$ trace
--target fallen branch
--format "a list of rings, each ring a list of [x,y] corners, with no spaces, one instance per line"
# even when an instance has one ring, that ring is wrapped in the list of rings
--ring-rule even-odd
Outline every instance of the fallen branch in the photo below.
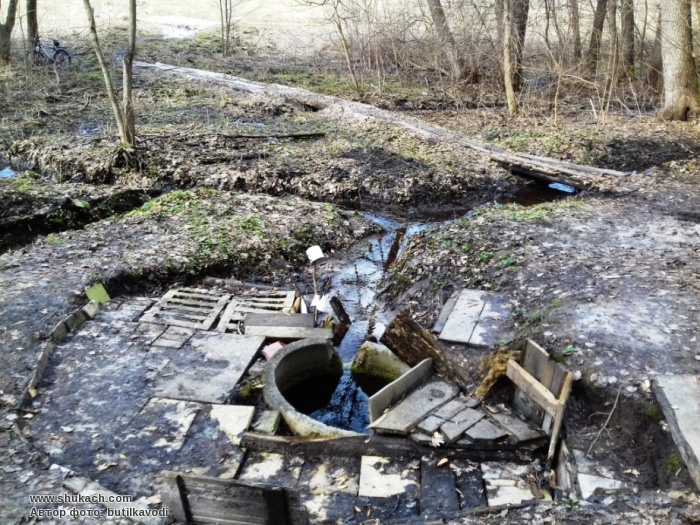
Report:
[[[594,439],[586,453],[585,457],[588,458],[591,451],[594,445],[597,441],[602,433],[610,422],[612,415],[617,407],[621,392],[622,386],[620,386],[613,406],[605,422]]]

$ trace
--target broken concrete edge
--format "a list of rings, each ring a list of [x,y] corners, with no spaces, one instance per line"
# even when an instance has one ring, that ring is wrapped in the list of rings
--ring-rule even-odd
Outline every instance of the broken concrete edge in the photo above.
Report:
[[[38,356],[36,369],[30,378],[24,392],[19,408],[25,408],[36,395],[36,390],[43,378],[50,357],[57,346],[71,331],[80,326],[88,320],[93,319],[97,314],[100,308],[100,304],[94,301],[90,301],[89,303],[71,313],[58,323],[53,329],[50,334],[50,339],[43,344]]]
[[[348,437],[362,435],[357,433],[326,425],[296,410],[286,399],[280,389],[280,384],[288,383],[292,378],[297,378],[301,375],[312,374],[316,370],[326,367],[336,360],[342,365],[339,357],[331,342],[325,339],[304,339],[290,344],[273,356],[266,366],[263,394],[266,402],[271,409],[279,411],[291,430],[297,434],[308,437],[323,438]]]
[[[97,503],[113,511],[115,518],[126,517],[134,523],[146,525],[160,525],[165,522],[169,515],[169,510],[165,507],[158,509],[152,509],[147,506],[132,501],[120,503],[124,498],[105,488],[98,483],[84,477],[69,477],[62,482],[64,487],[88,499],[92,502]],[[143,516],[134,516],[134,509],[139,514],[143,514]]]

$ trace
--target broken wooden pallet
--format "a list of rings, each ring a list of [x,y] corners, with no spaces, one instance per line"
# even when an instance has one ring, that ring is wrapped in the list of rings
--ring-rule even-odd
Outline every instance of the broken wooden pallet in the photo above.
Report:
[[[411,393],[406,398],[369,425],[369,428],[379,432],[398,434],[407,434],[431,412],[453,399],[459,393],[459,389],[456,385],[441,381],[430,381]]]
[[[563,420],[565,406],[572,386],[573,374],[551,359],[547,352],[531,340],[527,340],[523,360],[523,366],[509,359],[506,372],[508,377],[516,386],[514,401],[515,408],[525,416],[540,424],[545,433],[551,437],[546,466],[548,470],[554,458],[556,446]]]
[[[248,313],[268,314],[277,312],[286,313],[293,313],[296,296],[296,291],[272,291],[262,290],[250,295],[241,295],[233,296],[230,302],[224,311],[216,329],[220,332],[242,333],[241,324],[245,319]]]
[[[169,290],[160,301],[149,310],[141,317],[140,321],[200,330],[208,330],[212,328],[224,307],[230,298],[230,294],[221,294],[204,289],[181,288]]]

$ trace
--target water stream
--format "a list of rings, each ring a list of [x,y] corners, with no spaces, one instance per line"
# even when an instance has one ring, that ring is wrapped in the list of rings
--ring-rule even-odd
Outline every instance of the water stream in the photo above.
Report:
[[[381,226],[386,233],[367,238],[355,245],[344,262],[334,265],[331,261],[326,271],[333,275],[330,290],[331,295],[338,295],[353,322],[338,349],[345,369],[336,387],[337,376],[328,379],[327,385],[322,379],[300,385],[291,391],[285,392],[285,396],[296,409],[330,426],[366,433],[369,422],[367,399],[383,386],[384,382],[354,376],[348,368],[367,335],[378,335],[384,330],[378,321],[374,321],[375,314],[381,306],[376,299],[380,284],[387,271],[404,250],[412,237],[431,228],[455,222],[463,217],[451,217],[432,222],[405,222],[377,213],[364,213],[365,218]],[[568,188],[552,188],[545,185],[528,185],[501,203],[513,202],[526,206],[559,199],[571,194]]]

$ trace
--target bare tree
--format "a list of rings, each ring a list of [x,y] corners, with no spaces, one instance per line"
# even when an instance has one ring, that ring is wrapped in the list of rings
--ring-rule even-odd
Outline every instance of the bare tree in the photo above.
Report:
[[[504,81],[506,96],[508,107],[508,114],[511,118],[516,115],[518,111],[517,99],[515,94],[514,79],[515,74],[512,61],[514,56],[513,49],[513,45],[514,39],[512,33],[513,27],[510,2],[506,0],[503,3],[503,38],[502,42],[503,56],[503,65]]]
[[[220,16],[221,26],[222,54],[225,57],[229,57],[231,50],[232,39],[234,29],[233,18],[234,7],[240,3],[233,0],[218,0],[218,4]]]
[[[580,25],[580,13],[578,4],[578,0],[569,0],[571,28],[573,35],[574,46],[573,53],[574,59],[578,61],[582,59],[582,45]]]
[[[34,45],[38,38],[39,34],[38,24],[37,7],[37,0],[26,0],[25,5],[26,15],[27,19],[28,37],[28,42]]]
[[[445,47],[450,59],[453,69],[454,77],[459,80],[463,79],[466,75],[466,65],[465,60],[461,57],[454,37],[451,31],[442,5],[440,0],[427,0],[428,6],[438,38],[441,44]]]
[[[132,149],[135,144],[135,120],[133,106],[132,81],[132,65],[135,52],[136,30],[136,0],[129,0],[129,39],[128,48],[123,58],[123,106],[121,106],[117,97],[110,71],[104,56],[97,33],[94,12],[89,0],[83,0],[84,5],[90,27],[89,31],[94,50],[104,78],[107,93],[113,112],[117,126],[122,147]]]
[[[607,4],[608,0],[597,0],[590,43],[586,58],[586,67],[589,71],[594,72],[596,71],[600,54],[601,40],[606,14]]]
[[[633,75],[635,63],[635,16],[634,12],[635,8],[633,0],[622,0],[621,5],[621,35],[622,44],[621,48],[622,62],[622,66],[626,74],[629,76]]]
[[[11,43],[11,36],[15,23],[18,4],[18,0],[10,0],[8,4],[6,17],[4,23],[0,23],[0,61],[6,63],[10,61]]]
[[[495,0],[496,19],[503,22],[505,13],[507,7],[509,12],[511,41],[508,46],[512,53],[511,58],[513,86],[516,91],[520,89],[523,81],[522,70],[522,62],[525,39],[529,13],[529,0]],[[500,23],[498,27],[499,33],[499,42],[503,50],[505,47],[505,27]]]
[[[672,120],[687,120],[691,114],[695,113],[700,105],[700,96],[698,92],[698,81],[692,43],[691,8],[691,0],[665,0],[661,15],[661,49],[663,65],[664,106],[662,112],[663,117]]]

